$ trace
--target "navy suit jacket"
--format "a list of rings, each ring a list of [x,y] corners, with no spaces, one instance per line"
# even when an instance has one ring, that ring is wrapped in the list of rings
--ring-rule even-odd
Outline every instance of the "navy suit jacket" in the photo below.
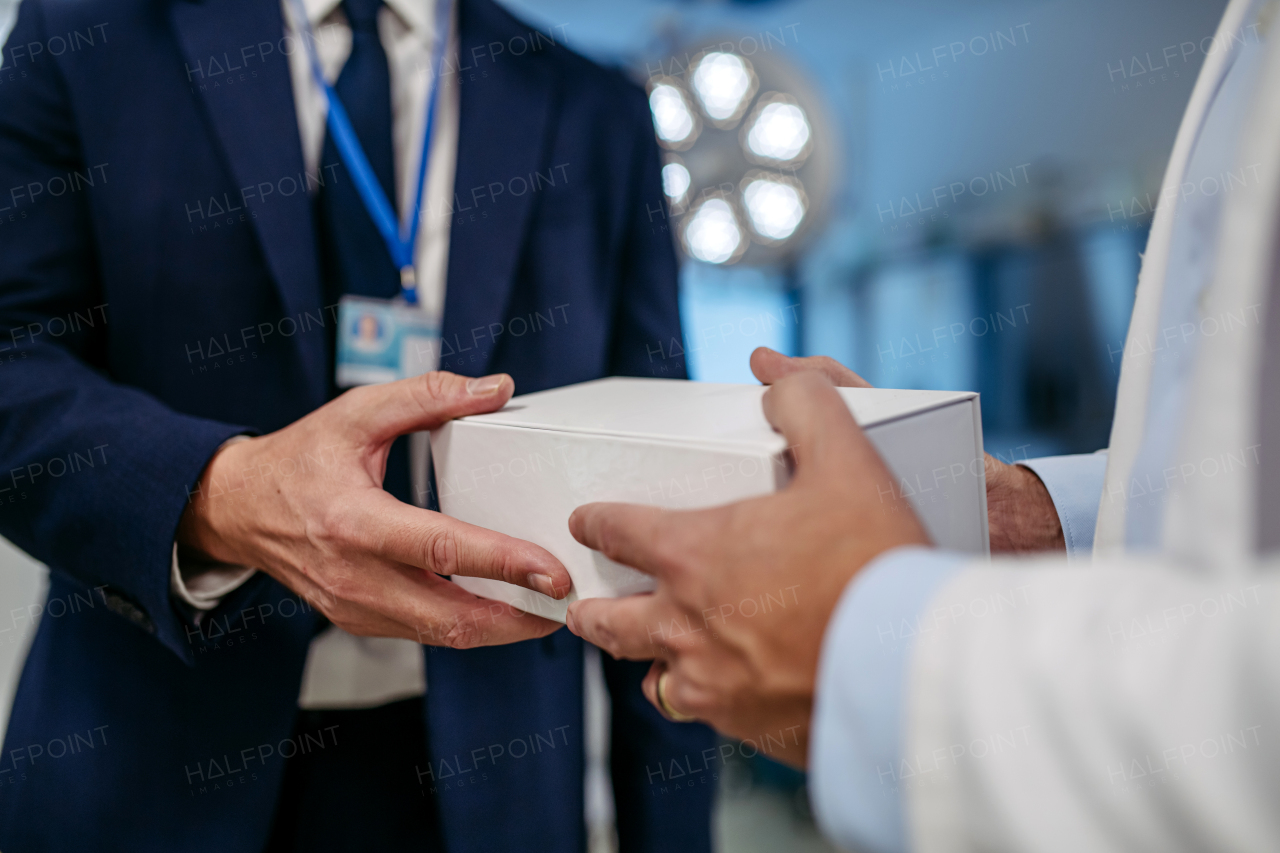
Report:
[[[286,755],[319,746],[291,741],[303,662],[320,617],[283,586],[259,574],[199,624],[170,595],[170,548],[190,490],[215,449],[231,435],[279,429],[326,402],[332,313],[322,304],[312,206],[298,131],[278,0],[24,0],[0,72],[0,532],[52,569],[48,600],[21,679],[0,762],[0,849],[39,850],[219,851],[260,849],[267,838]],[[664,220],[657,151],[642,91],[531,30],[487,0],[460,4],[461,119],[441,367],[470,375],[505,370],[523,393],[612,374],[684,376],[683,362],[664,355],[679,332],[675,258]],[[427,651],[430,768],[422,768],[424,795],[435,790],[449,851],[583,850],[583,645],[564,629],[546,638],[499,648]],[[710,730],[666,723],[643,701],[637,685],[645,666],[605,661],[613,702],[613,775],[623,850],[705,850],[714,777]]]

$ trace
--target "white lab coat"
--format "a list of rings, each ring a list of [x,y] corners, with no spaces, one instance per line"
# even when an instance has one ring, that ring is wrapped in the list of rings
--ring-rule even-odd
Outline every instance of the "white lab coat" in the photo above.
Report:
[[[1152,366],[1148,359],[1125,359],[1092,563],[1084,567],[1058,559],[1001,560],[960,572],[929,604],[941,628],[917,641],[908,676],[904,758],[914,777],[903,781],[911,847],[921,851],[1280,851],[1280,574],[1280,562],[1254,556],[1257,452],[1259,377],[1265,322],[1200,339],[1187,417],[1182,425],[1178,459],[1202,468],[1171,492],[1166,509],[1162,553],[1138,558],[1124,553],[1125,497],[1143,433]],[[1250,113],[1239,163],[1260,164],[1256,191],[1232,193],[1225,203],[1217,272],[1201,303],[1204,317],[1268,301],[1280,202],[1280,51],[1270,49]],[[1129,335],[1129,346],[1156,339],[1178,194],[1163,200],[1153,221]],[[1195,139],[1224,71],[1223,52],[1207,57],[1173,150],[1164,186],[1179,186]],[[1232,0],[1219,35],[1239,31],[1248,2]]]

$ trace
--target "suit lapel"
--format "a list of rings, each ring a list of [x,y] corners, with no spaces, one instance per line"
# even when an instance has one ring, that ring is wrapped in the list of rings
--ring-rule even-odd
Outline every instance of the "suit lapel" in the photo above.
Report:
[[[493,339],[474,332],[504,318],[533,205],[534,192],[515,195],[504,190],[515,177],[528,181],[531,174],[544,167],[555,98],[553,80],[539,53],[530,52],[523,57],[500,56],[496,62],[489,57],[489,44],[528,35],[528,30],[487,0],[462,0],[459,10],[459,55],[450,59],[460,75],[460,128],[454,188],[454,218],[451,230],[440,367],[477,376],[486,370],[494,355]],[[490,185],[504,188],[489,195]]]
[[[256,44],[279,44],[284,28],[281,7],[273,0],[179,0],[171,6],[172,23],[188,67],[204,84],[200,97],[238,188],[268,182],[275,184],[291,177],[300,182],[300,191],[286,198],[277,193],[270,204],[259,204],[253,221],[269,270],[277,284],[285,314],[294,317],[309,310],[314,316],[322,303],[312,209],[308,193],[287,56],[278,51],[260,60]],[[295,335],[295,340],[313,399],[321,404],[327,395],[327,360],[324,335]],[[248,48],[247,58],[240,50]]]

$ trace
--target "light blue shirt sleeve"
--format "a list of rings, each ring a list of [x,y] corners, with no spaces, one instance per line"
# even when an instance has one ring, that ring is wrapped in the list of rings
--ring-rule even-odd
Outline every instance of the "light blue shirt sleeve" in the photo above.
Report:
[[[1064,535],[1068,555],[1072,558],[1089,558],[1091,554],[1100,503],[1105,484],[1105,474],[1108,455],[1105,449],[1092,454],[1067,455],[1026,460],[1019,463],[1035,472],[1046,487],[1057,511]]]
[[[898,853],[908,848],[898,771],[904,750],[903,723],[905,676],[915,638],[937,628],[922,612],[937,590],[975,557],[923,547],[904,547],[885,552],[866,566],[845,588],[826,628],[819,665],[809,747],[809,790],[814,812],[822,831],[841,847],[876,853]]]

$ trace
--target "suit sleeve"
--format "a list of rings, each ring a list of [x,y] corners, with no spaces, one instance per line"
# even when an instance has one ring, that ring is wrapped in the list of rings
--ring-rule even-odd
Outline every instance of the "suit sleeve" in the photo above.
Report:
[[[629,114],[631,131],[636,140],[624,195],[624,239],[618,276],[619,288],[610,366],[610,374],[679,379],[687,378],[678,301],[678,268],[668,207],[662,190],[660,153],[646,98],[641,91],[628,84],[623,101]]]
[[[924,851],[1020,851],[1038,849],[1189,851],[1280,850],[1280,814],[1273,801],[1280,784],[1280,740],[1273,727],[1280,714],[1280,583],[1272,565],[1240,564],[1210,579],[1166,558],[1097,559],[1085,569],[1061,558],[969,564],[942,586],[916,617],[921,628],[908,666],[903,755],[883,778],[902,789],[912,849]]]
[[[67,175],[88,173],[67,88],[53,60],[15,63],[24,76],[0,88],[0,308],[0,532],[38,560],[92,589],[108,606],[189,662],[193,661],[186,620],[170,599],[171,556],[178,521],[207,461],[223,441],[247,429],[174,412],[146,392],[112,381],[108,348],[129,344],[111,339],[112,308],[100,276],[90,214],[94,189],[57,192]],[[39,43],[46,39],[40,3],[28,0],[22,4],[9,44]],[[94,177],[110,181],[109,163]]]

